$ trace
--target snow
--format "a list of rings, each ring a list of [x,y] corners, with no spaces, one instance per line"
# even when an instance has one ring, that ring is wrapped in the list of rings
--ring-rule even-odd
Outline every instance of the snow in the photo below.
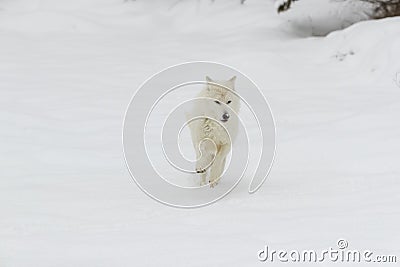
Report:
[[[342,30],[334,31],[323,37],[310,36],[341,28],[358,15],[343,18],[342,3],[326,3],[323,10],[304,0],[295,3],[292,10],[280,16],[276,14],[273,1],[250,0],[241,5],[236,1],[131,1],[107,0],[95,1],[5,0],[0,3],[0,137],[2,141],[0,155],[0,266],[253,266],[265,264],[258,261],[257,252],[267,244],[274,249],[309,249],[322,250],[335,245],[338,238],[346,238],[351,249],[369,249],[378,254],[399,255],[399,180],[400,88],[396,80],[400,71],[400,20],[396,18],[361,22]],[[256,194],[248,195],[245,180],[223,200],[205,208],[189,210],[175,209],[160,204],[147,197],[133,182],[125,166],[121,141],[123,115],[132,95],[144,80],[169,65],[194,60],[209,60],[231,65],[249,76],[265,94],[275,117],[277,132],[277,153],[274,165],[267,181]],[[323,24],[319,19],[307,20],[306,10],[311,14],[332,14]]]

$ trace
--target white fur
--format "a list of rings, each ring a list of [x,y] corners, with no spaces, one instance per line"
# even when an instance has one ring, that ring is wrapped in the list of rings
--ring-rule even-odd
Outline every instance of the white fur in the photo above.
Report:
[[[191,132],[193,144],[197,154],[196,171],[201,174],[201,180],[200,185],[204,185],[208,181],[211,187],[214,187],[223,173],[227,156],[231,149],[232,143],[237,134],[238,128],[238,119],[236,115],[240,108],[240,100],[231,90],[235,90],[235,82],[236,76],[226,81],[214,81],[207,77],[206,79],[208,83],[198,96],[205,99],[196,103],[194,109],[194,113],[206,117],[194,121],[189,124]],[[229,119],[225,122],[223,116],[225,112],[230,115]],[[216,85],[218,84],[222,85],[230,89]]]

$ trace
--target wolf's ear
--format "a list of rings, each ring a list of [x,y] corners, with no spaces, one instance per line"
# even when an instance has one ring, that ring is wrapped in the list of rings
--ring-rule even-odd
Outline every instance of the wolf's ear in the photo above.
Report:
[[[234,92],[235,90],[235,86],[236,76],[233,76],[232,78],[228,80],[228,83],[231,85],[229,86]]]
[[[207,86],[207,90],[210,91],[211,90],[209,82],[210,83],[211,82],[215,82],[208,76],[206,76]]]

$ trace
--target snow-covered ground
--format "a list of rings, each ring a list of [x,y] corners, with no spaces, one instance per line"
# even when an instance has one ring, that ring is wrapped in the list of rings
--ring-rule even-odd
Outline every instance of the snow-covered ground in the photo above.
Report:
[[[140,1],[104,0],[98,1],[2,0],[0,7],[0,266],[240,266],[275,265],[258,261],[256,253],[266,245],[273,249],[314,249],[320,251],[335,246],[338,238],[346,238],[351,249],[368,249],[382,255],[396,255],[399,262],[400,184],[400,81],[395,81],[400,68],[400,18],[362,22],[322,37],[309,37],[333,28],[340,28],[354,18],[343,17],[343,5],[336,3],[314,6],[311,0],[302,0],[281,17],[275,13],[273,0],[248,0],[244,6],[235,1]],[[242,184],[223,200],[205,208],[188,210],[175,209],[160,204],[147,197],[133,182],[125,166],[121,141],[123,115],[132,95],[142,82],[157,71],[174,64],[195,60],[210,60],[234,66],[252,78],[267,97],[276,121],[277,133],[277,156],[268,180],[256,194],[248,195],[247,184]],[[310,14],[334,14],[324,23],[308,19]]]

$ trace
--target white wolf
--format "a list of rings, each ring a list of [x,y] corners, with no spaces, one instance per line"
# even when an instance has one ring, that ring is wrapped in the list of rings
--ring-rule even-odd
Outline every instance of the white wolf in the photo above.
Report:
[[[196,172],[201,174],[201,180],[200,185],[205,185],[208,177],[208,181],[211,187],[217,185],[219,179],[223,173],[227,156],[231,149],[232,143],[236,136],[238,131],[238,119],[237,114],[240,108],[240,98],[234,93],[236,76],[226,81],[215,81],[207,76],[206,78],[207,84],[197,97],[204,98],[203,101],[197,101],[194,107],[194,113],[203,118],[196,119],[189,123],[193,144],[197,155]]]

